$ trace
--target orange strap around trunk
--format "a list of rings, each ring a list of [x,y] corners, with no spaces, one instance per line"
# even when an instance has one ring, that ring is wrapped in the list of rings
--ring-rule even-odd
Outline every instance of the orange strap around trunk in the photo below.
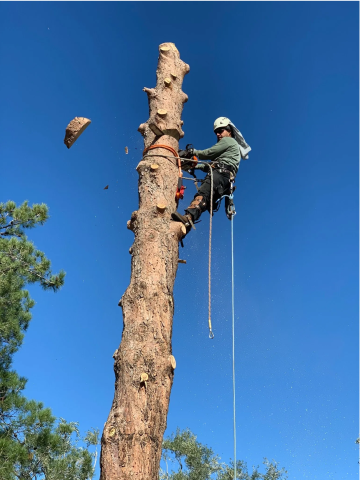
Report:
[[[155,144],[157,145],[152,145],[144,149],[143,154],[144,156],[149,150],[157,148],[162,148],[167,150],[171,152],[177,159],[178,166],[179,172],[179,177],[182,177],[181,163],[181,159],[180,159],[176,150],[169,146],[160,144]]]
[[[162,148],[167,150],[171,152],[176,157],[178,157],[178,152],[177,154],[176,150],[169,146],[160,144],[156,144],[158,145],[152,145],[144,149],[143,154],[144,156],[149,150],[157,148]]]

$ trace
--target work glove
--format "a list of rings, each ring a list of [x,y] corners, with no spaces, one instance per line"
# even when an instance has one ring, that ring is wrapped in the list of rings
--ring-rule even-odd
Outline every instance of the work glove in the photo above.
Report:
[[[194,166],[195,169],[203,170],[202,171],[206,172],[210,171],[210,167],[211,168],[209,164],[199,163]]]

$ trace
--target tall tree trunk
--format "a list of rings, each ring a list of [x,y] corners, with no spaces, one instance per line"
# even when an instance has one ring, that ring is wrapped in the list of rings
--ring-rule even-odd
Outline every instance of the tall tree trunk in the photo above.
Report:
[[[178,179],[177,161],[170,151],[160,147],[148,151],[137,167],[139,175],[139,209],[132,214],[127,227],[135,233],[134,243],[130,250],[132,259],[130,284],[119,303],[122,307],[124,324],[120,348],[114,352],[115,393],[111,410],[102,435],[100,464],[101,470],[100,480],[158,480],[163,436],[165,429],[175,365],[171,344],[172,322],[174,310],[173,289],[178,263],[178,243],[184,234],[184,227],[180,223],[170,221],[170,215],[176,208],[175,196]],[[164,43],[159,46],[160,53],[157,70],[157,84],[155,89],[144,88],[149,100],[150,119],[138,128],[144,138],[145,147],[159,144],[171,147],[177,151],[179,138],[183,137],[181,116],[183,105],[188,99],[181,89],[183,78],[190,68],[182,61],[174,43]]]

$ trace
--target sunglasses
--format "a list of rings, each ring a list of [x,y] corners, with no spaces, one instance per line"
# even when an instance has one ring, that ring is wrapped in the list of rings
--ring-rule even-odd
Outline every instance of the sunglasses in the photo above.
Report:
[[[218,134],[224,133],[222,132],[227,131],[227,128],[219,128],[215,130],[215,134],[217,135]]]

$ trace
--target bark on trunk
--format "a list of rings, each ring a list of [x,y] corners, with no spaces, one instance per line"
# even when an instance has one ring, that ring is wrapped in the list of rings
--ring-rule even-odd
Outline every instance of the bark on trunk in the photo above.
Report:
[[[173,289],[178,263],[178,243],[184,234],[184,226],[170,220],[170,215],[176,208],[175,196],[178,179],[177,161],[168,150],[159,148],[147,151],[149,155],[168,155],[169,159],[158,156],[145,156],[136,168],[139,174],[139,209],[133,213],[127,227],[135,233],[135,239],[130,251],[132,259],[130,284],[119,303],[122,307],[124,324],[120,348],[114,352],[115,393],[111,410],[102,435],[100,464],[101,470],[100,480],[158,480],[163,436],[165,429],[175,365],[171,344],[172,322],[174,310]],[[180,59],[179,53],[174,44],[166,43],[159,46],[160,53],[157,70],[157,84],[155,89],[143,88],[149,99],[150,119],[138,128],[144,138],[145,147],[158,144],[170,146],[177,151],[179,138],[183,137],[181,113],[188,96],[181,91],[184,76],[191,68]]]

